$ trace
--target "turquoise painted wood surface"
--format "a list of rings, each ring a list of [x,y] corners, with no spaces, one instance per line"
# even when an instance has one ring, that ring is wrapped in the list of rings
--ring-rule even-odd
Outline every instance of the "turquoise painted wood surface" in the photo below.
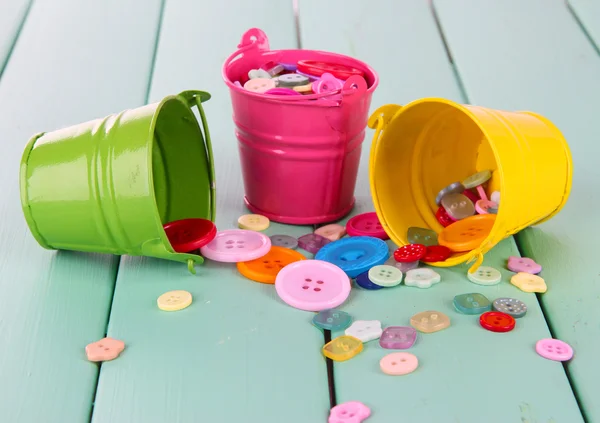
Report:
[[[583,27],[584,31],[590,38],[595,45],[597,50],[600,49],[600,3],[593,0],[568,0],[567,2],[575,16]]]
[[[535,259],[544,266],[543,275],[548,285],[548,292],[540,296],[547,318],[555,336],[571,344],[575,351],[575,358],[566,365],[588,420],[600,420],[600,406],[595,398],[600,372],[596,364],[600,343],[598,328],[600,289],[597,254],[598,235],[600,231],[597,211],[600,206],[600,196],[597,188],[600,172],[597,162],[600,133],[596,103],[600,97],[600,58],[563,2],[538,0],[492,2],[436,0],[435,4],[442,26],[470,100],[475,103],[510,110],[533,110],[546,116],[560,128],[569,142],[574,162],[573,188],[568,204],[556,217],[544,224],[521,233],[518,238],[522,253]],[[464,29],[468,26],[478,37],[472,37]]]
[[[420,359],[420,367],[415,373],[405,377],[389,377],[379,370],[379,360],[391,351],[381,348],[376,341],[369,342],[359,356],[347,362],[334,364],[338,402],[360,400],[372,406],[373,414],[369,422],[387,422],[399,420],[426,422],[499,422],[519,421],[542,422],[582,420],[567,378],[560,364],[541,359],[534,351],[535,342],[550,335],[535,295],[523,293],[508,282],[512,273],[505,270],[507,256],[520,254],[511,238],[506,240],[486,256],[484,263],[503,270],[503,283],[493,287],[480,287],[466,280],[466,267],[439,269],[443,282],[427,290],[402,286],[390,290],[366,291],[356,287],[349,302],[340,307],[356,319],[381,321],[384,326],[409,326],[410,317],[418,312],[432,309],[441,311],[451,318],[452,326],[443,332],[432,334],[420,334],[416,345],[410,351]],[[379,69],[382,81],[388,81],[374,103],[375,107],[387,103],[403,104],[421,97],[436,96],[462,101],[461,95],[436,25],[434,17],[427,2],[395,2],[393,8],[374,9],[361,2],[330,2],[326,4],[306,0],[301,3],[300,12],[303,47],[310,48],[318,47],[364,58]],[[515,331],[505,334],[495,334],[480,328],[477,317],[461,315],[452,308],[454,295],[478,291],[492,300],[501,297],[521,298],[530,308],[526,318],[518,320]],[[356,190],[360,200],[355,213],[373,210],[368,185],[367,166],[361,169],[361,186]],[[501,400],[482,387],[484,379],[504,388]],[[345,8],[345,19],[329,22],[327,18],[341,8]],[[397,408],[397,397],[408,406]],[[363,156],[363,164],[367,162],[368,149]],[[392,37],[388,30],[392,25],[395,29]],[[367,12],[373,19],[363,20]],[[523,380],[515,375],[530,375]]]
[[[91,13],[88,5],[76,0],[45,1],[38,0],[32,8],[0,82],[0,140],[2,147],[0,158],[0,215],[2,219],[0,233],[0,422],[88,422],[98,376],[98,365],[86,361],[84,346],[104,336],[113,291],[117,261],[114,257],[44,250],[35,241],[27,229],[20,207],[18,176],[22,151],[31,134],[41,131],[49,131],[144,103],[156,31],[159,2],[109,0]],[[146,13],[143,17],[137,14],[143,5]]]
[[[16,41],[20,30],[27,14],[31,2],[27,0],[13,0],[0,3],[0,76],[1,76],[7,60]]]

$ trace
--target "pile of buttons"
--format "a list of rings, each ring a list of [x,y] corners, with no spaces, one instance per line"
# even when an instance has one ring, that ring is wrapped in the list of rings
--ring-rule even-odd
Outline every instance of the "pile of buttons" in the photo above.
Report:
[[[250,69],[247,74],[248,78],[241,81],[235,81],[233,84],[255,93],[281,96],[286,97],[329,93],[333,95],[341,91],[345,81],[352,76],[359,76],[364,77],[364,71],[338,63],[307,60],[300,60],[296,63],[283,63],[269,62],[264,64],[258,69]]]

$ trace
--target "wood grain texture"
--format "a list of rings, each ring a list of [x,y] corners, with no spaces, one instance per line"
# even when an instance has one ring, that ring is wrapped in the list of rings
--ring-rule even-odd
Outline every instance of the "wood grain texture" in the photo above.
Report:
[[[70,252],[55,252],[42,249],[30,234],[21,212],[18,177],[22,151],[31,135],[40,131],[49,131],[142,104],[145,98],[159,7],[159,1],[109,0],[91,10],[89,4],[75,0],[38,0],[32,8],[0,83],[0,140],[2,147],[0,158],[0,178],[2,189],[0,202],[0,359],[0,421],[9,422],[88,423],[97,379],[98,365],[87,361],[84,350],[86,345],[104,336],[115,281],[117,258]],[[143,5],[145,12],[143,17],[138,14]]]
[[[600,343],[597,324],[600,313],[600,273],[597,266],[597,241],[600,230],[597,211],[600,206],[600,195],[597,188],[600,172],[597,162],[600,132],[598,124],[597,102],[600,95],[600,58],[563,2],[539,0],[513,0],[500,2],[458,1],[436,0],[435,5],[457,66],[470,100],[474,103],[509,110],[532,110],[546,116],[560,128],[569,143],[574,163],[574,172],[572,192],[566,207],[555,217],[546,223],[522,232],[518,237],[521,252],[541,263],[549,291],[540,297],[554,335],[571,344],[575,351],[575,357],[567,366],[584,411],[590,422],[600,420],[600,406],[593,395],[599,388],[600,370],[596,364]]]
[[[31,0],[9,0],[0,3],[0,76],[2,75],[4,68],[17,39],[20,30],[27,14]]]
[[[109,335],[125,340],[128,349],[113,365],[102,368],[92,422],[96,423],[169,422],[224,422],[300,423],[325,421],[329,407],[325,362],[320,352],[323,342],[323,335],[311,325],[312,314],[290,308],[279,300],[273,286],[253,282],[240,275],[233,264],[221,264],[207,261],[195,277],[188,273],[185,265],[151,259],[125,258],[120,265],[109,327]],[[228,90],[221,79],[221,67],[226,57],[234,51],[244,31],[257,26],[267,32],[273,49],[296,47],[291,2],[274,2],[263,0],[253,2],[211,3],[188,0],[167,0],[150,97],[152,102],[185,89],[204,89],[214,95],[205,105],[213,142],[217,177],[217,228],[222,229],[236,228],[237,217],[248,212],[243,205],[243,189]],[[172,289],[185,289],[192,293],[195,302],[187,309],[173,314],[160,311],[156,305],[157,296]],[[288,227],[272,224],[266,234],[284,233],[298,236],[313,231],[305,227]]]
[[[600,2],[593,0],[567,0],[567,2],[575,16],[579,21],[590,38],[595,45],[597,50],[600,49]]]
[[[564,372],[559,364],[542,359],[535,353],[534,346],[537,340],[550,335],[535,295],[523,293],[508,283],[510,272],[503,270],[503,283],[493,287],[483,287],[472,284],[466,278],[466,266],[451,269],[438,269],[443,278],[440,284],[426,290],[402,286],[387,290],[367,291],[355,288],[349,301],[341,307],[356,319],[380,319],[385,326],[409,324],[410,317],[420,311],[434,309],[444,312],[451,318],[452,327],[440,333],[420,335],[416,345],[411,350],[420,360],[420,368],[410,376],[394,377],[384,375],[379,368],[379,360],[390,351],[382,349],[375,340],[366,344],[364,352],[350,361],[335,364],[335,380],[339,403],[352,400],[364,401],[374,411],[368,422],[388,422],[402,420],[420,422],[479,422],[502,423],[512,421],[533,422],[582,421],[577,405]],[[325,48],[365,59],[379,71],[383,83],[371,109],[385,103],[403,103],[427,96],[445,97],[458,101],[462,100],[431,12],[427,2],[401,1],[378,8],[359,2],[322,2],[302,0],[300,10],[303,46],[309,48],[326,43]],[[454,295],[478,291],[492,300],[502,296],[519,298],[529,306],[528,316],[518,321],[515,331],[505,334],[491,333],[479,327],[477,316],[464,316],[453,310],[452,302]],[[355,213],[374,210],[368,189],[367,157],[368,151],[364,151],[357,195],[359,199]],[[485,263],[504,270],[508,255],[519,255],[513,238],[504,241],[486,256]],[[343,8],[344,19],[331,21],[327,18]],[[489,389],[481,389],[488,383],[494,384],[493,392],[503,392],[494,396]]]

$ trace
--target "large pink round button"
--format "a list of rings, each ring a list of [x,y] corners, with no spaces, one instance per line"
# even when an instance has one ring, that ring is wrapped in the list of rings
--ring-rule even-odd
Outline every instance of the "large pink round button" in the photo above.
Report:
[[[319,311],[337,307],[345,301],[350,293],[351,287],[349,278],[343,270],[331,263],[319,260],[303,260],[285,266],[277,275],[275,285],[277,293],[284,302],[293,307],[308,311]]]
[[[385,233],[375,212],[366,213],[360,214],[351,218],[346,225],[346,231],[349,236],[368,236],[378,238],[384,240],[389,239],[389,236]]]
[[[267,254],[271,247],[271,242],[270,238],[261,233],[249,230],[224,230],[217,233],[214,239],[200,249],[201,254],[206,258],[214,261],[225,262],[241,262],[250,261],[261,257]]]

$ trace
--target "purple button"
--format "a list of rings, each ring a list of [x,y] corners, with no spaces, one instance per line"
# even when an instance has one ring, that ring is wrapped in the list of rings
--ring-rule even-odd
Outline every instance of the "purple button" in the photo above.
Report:
[[[408,349],[415,343],[417,334],[415,329],[411,327],[397,326],[391,326],[384,329],[379,341],[381,347],[387,349]]]
[[[331,242],[331,241],[324,237],[317,234],[312,233],[301,236],[298,240],[298,245],[303,249],[308,252],[315,254],[325,245]]]

